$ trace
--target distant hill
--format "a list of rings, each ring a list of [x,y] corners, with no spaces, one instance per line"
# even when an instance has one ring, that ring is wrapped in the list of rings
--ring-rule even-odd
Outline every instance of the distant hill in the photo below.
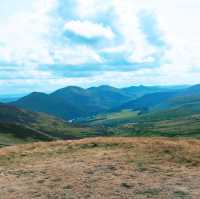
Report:
[[[65,88],[60,89],[48,95],[43,93],[33,93],[20,99],[12,104],[18,106],[16,107],[24,108],[28,110],[47,113],[64,119],[66,120],[75,118],[79,117],[83,117],[95,114],[106,111],[113,105],[120,104],[128,100],[126,96],[115,90],[110,89],[110,87],[102,88],[96,88],[86,89],[75,87],[70,86]]]
[[[200,114],[200,85],[195,85],[183,91],[178,93],[174,96],[173,96],[154,107],[154,108],[151,112],[146,115],[142,116],[142,118],[145,118],[149,120],[157,120],[170,119],[174,119],[182,117],[189,116],[197,114]]]
[[[192,137],[200,138],[200,85],[196,85],[189,88],[177,91],[167,92],[161,92],[150,94],[145,95],[135,100],[131,100],[128,102],[112,110],[114,112],[105,114],[86,120],[89,124],[101,124],[112,128],[113,135],[126,136],[164,136],[175,137],[179,136]]]
[[[191,87],[177,90],[176,89],[174,90],[158,92],[143,95],[143,96],[133,100],[131,100],[123,104],[118,107],[116,107],[113,110],[119,111],[124,109],[128,109],[144,111],[157,111],[166,110],[174,108],[177,108],[181,106],[184,106],[192,104],[196,104],[200,102],[200,85],[196,85]]]
[[[0,102],[3,103],[7,103],[15,101],[19,99],[25,95],[26,94],[17,94],[15,95],[0,95]]]
[[[191,87],[190,87],[182,92],[179,93],[179,95],[177,95],[170,99],[166,102],[164,103],[167,105],[165,105],[168,109],[170,106],[170,108],[183,105],[187,104],[196,103],[200,102],[200,85],[196,85]]]
[[[192,116],[198,114],[200,114],[200,102],[196,103],[186,104],[179,106],[162,110],[158,110],[150,112],[146,114],[140,116],[139,120],[162,121],[160,120],[170,120],[179,119],[188,116]]]
[[[117,111],[119,111],[125,109],[130,109],[134,111],[138,110],[144,112],[149,111],[149,110],[157,105],[158,105],[178,94],[178,92],[157,92],[159,93],[147,94],[137,99],[129,101],[130,102],[125,103],[122,105],[112,110]]]
[[[122,88],[123,93],[126,93],[128,95],[132,95],[135,99],[143,96],[149,94],[161,92],[166,92],[174,90],[178,90],[182,89],[182,87],[178,88],[180,87],[167,87],[151,86],[146,86],[140,85],[142,86],[133,86],[125,88]]]
[[[100,113],[106,112],[115,107],[117,107],[131,100],[143,95],[147,93],[152,93],[158,91],[165,91],[167,88],[153,87],[148,87],[142,86],[136,87],[132,87],[120,89],[105,85],[97,87],[93,87],[86,89],[74,86],[71,86],[60,89],[50,94],[40,93],[35,92],[20,99],[16,101],[12,104],[18,107],[33,111],[42,112],[56,116],[62,118],[66,120],[94,115]]]

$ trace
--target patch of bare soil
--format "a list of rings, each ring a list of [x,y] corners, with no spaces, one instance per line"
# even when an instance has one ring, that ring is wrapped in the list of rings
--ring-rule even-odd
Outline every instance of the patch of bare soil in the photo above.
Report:
[[[62,141],[46,143],[38,143],[8,147],[4,148],[0,150],[0,199],[87,199],[127,199],[125,198],[135,199],[200,199],[200,141],[196,140],[185,140],[158,138],[93,138],[76,141]]]

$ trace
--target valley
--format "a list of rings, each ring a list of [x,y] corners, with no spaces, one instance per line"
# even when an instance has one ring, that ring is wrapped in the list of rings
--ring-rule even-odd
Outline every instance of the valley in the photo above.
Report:
[[[200,37],[200,26],[196,23],[200,17],[200,0],[173,0],[165,1],[151,0],[147,1],[117,0],[0,0],[0,199],[200,199]]]
[[[141,136],[150,137],[154,136],[169,137],[176,137],[199,138],[200,126],[199,117],[200,119],[200,85],[196,85],[189,87],[178,88],[176,87],[147,87],[143,86],[123,88],[121,89],[103,85],[105,86],[93,87],[87,89],[71,86],[60,89],[50,94],[38,93],[32,93],[19,99],[14,102],[0,104],[0,128],[1,146],[23,143],[29,143],[37,141],[46,141],[74,139],[80,139],[88,137],[93,137],[104,136],[108,137],[113,136]]]
[[[0,199],[29,199],[67,199],[87,198],[96,199],[118,198],[153,199],[199,199],[200,163],[200,84],[191,87],[178,89],[154,88],[136,87],[120,89],[107,86],[95,87],[84,89],[76,87],[67,87],[49,94],[33,93],[14,102],[0,103]]]

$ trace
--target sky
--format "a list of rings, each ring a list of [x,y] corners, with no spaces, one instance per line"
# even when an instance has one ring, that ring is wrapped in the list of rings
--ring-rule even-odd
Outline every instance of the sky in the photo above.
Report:
[[[4,95],[8,94],[27,93],[33,91],[40,91],[49,92],[56,89],[70,85],[75,85],[85,87],[95,86],[106,84],[118,87],[122,87],[134,85],[168,85],[195,84],[200,83],[200,28],[199,24],[200,14],[200,0],[170,0],[166,1],[160,0],[27,0],[0,0],[0,94]]]

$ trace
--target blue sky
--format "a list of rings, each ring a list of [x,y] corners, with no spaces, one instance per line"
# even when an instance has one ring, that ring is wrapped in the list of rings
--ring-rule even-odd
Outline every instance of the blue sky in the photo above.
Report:
[[[1,0],[0,7],[0,92],[2,95],[12,93],[27,93],[33,91],[43,91],[47,92],[62,87],[69,85],[75,85],[86,87],[107,84],[120,87],[140,84],[151,85],[193,84],[199,83],[200,75],[200,28],[197,23],[200,16],[200,2],[197,0],[171,0],[167,1],[155,0],[85,0]]]

